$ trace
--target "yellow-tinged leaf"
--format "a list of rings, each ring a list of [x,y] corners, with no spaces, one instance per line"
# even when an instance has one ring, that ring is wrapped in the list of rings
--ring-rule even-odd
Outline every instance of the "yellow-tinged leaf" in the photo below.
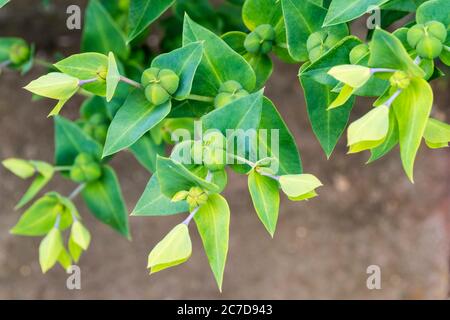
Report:
[[[87,250],[89,246],[91,238],[90,232],[89,232],[78,220],[73,223],[71,231],[71,236],[74,242],[78,245],[84,250]]]
[[[43,273],[45,273],[54,266],[57,261],[63,248],[63,242],[61,232],[58,228],[53,228],[41,242],[39,248],[39,260],[41,268]]]
[[[350,125],[347,132],[348,140],[347,145],[351,147],[350,153],[357,152],[363,150],[372,148],[380,144],[386,136],[389,128],[389,109],[386,105],[382,105],[373,109],[365,115],[351,124]]]
[[[297,197],[290,197],[288,198],[292,201],[301,201],[308,200],[312,198],[317,197],[318,195],[316,191],[312,191],[303,195],[301,195]]]
[[[120,79],[120,74],[118,69],[116,60],[113,53],[109,51],[108,60],[108,68],[106,80],[106,84],[107,88],[106,93],[106,99],[109,103],[113,97]]]
[[[192,250],[192,245],[188,228],[185,224],[179,224],[168,233],[155,247],[150,253],[148,257],[148,263],[147,268],[150,268],[150,275],[164,269],[178,265],[186,261],[191,256]]]
[[[2,161],[2,165],[7,169],[17,176],[23,179],[26,179],[32,177],[35,173],[35,167],[28,161],[20,159],[13,158],[9,158]]]
[[[58,100],[66,100],[73,96],[79,87],[79,81],[77,78],[64,74],[65,73],[52,72],[37,79],[29,83],[25,88],[27,90],[31,92],[40,96],[46,97]]]
[[[330,110],[339,107],[343,105],[350,99],[352,95],[355,90],[350,86],[346,84],[342,87],[342,88],[335,100],[333,101],[327,109],[328,110]]]
[[[423,136],[428,147],[433,148],[433,149],[438,148],[447,147],[450,140],[450,125],[448,124],[432,118],[429,118],[426,126],[425,131]]]
[[[332,68],[327,73],[332,76],[336,79],[348,85],[353,88],[357,88],[361,87],[369,80],[371,76],[371,72],[370,68],[362,66],[356,65],[339,65],[341,66],[336,66]]]
[[[279,182],[283,191],[288,197],[295,198],[305,195],[312,192],[318,187],[323,186],[319,179],[317,179],[314,175],[310,174],[298,174],[296,175],[284,175],[279,177]]]

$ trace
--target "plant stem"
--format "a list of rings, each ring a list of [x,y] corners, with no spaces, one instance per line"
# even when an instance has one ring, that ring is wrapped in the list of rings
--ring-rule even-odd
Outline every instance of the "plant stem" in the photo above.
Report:
[[[80,86],[91,83],[95,82],[99,79],[97,78],[91,78],[93,79],[79,80],[79,86]]]
[[[86,184],[82,183],[84,184],[80,184],[68,197],[68,199],[72,200],[76,197],[77,197],[80,192],[85,188]]]
[[[187,98],[187,99],[192,100],[204,102],[212,102],[214,101],[214,97],[204,96],[192,94],[190,94]]]
[[[271,178],[277,181],[281,178],[278,176],[267,173],[262,172],[259,170],[256,171],[261,175]]]
[[[61,216],[59,213],[58,215],[55,222],[54,227],[54,228],[59,229],[59,227]]]
[[[121,76],[120,79],[121,81],[126,83],[137,88],[142,89],[142,85],[139,83],[135,81],[124,76]]]
[[[371,68],[371,72],[372,74],[380,72],[395,72],[398,71],[394,69],[382,68]]]
[[[53,170],[58,171],[70,171],[72,168],[72,166],[57,166],[53,168],[55,169]]]
[[[55,68],[53,64],[45,60],[37,58],[35,58],[34,61],[36,64],[47,68],[53,69]]]
[[[414,61],[415,64],[418,65],[421,63],[421,57],[419,56],[417,56]]]
[[[388,107],[390,107],[394,101],[400,94],[402,91],[402,89],[399,89],[386,101],[385,105]]]

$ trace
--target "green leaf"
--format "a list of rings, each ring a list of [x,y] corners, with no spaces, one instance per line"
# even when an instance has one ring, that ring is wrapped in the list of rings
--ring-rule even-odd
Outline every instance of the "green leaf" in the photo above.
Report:
[[[439,147],[437,148],[447,147],[450,140],[450,125],[448,124],[432,118],[429,118],[427,122],[426,128],[424,134],[424,138],[426,143],[430,148],[434,148]]]
[[[336,98],[330,105],[326,110],[330,110],[341,106],[345,104],[351,97],[354,93],[355,90],[351,86],[344,84],[341,89],[341,90]]]
[[[147,266],[150,270],[150,275],[170,267],[178,265],[188,260],[192,252],[192,245],[188,228],[185,224],[179,224],[168,233],[154,248],[150,253],[148,257],[148,264]]]
[[[146,187],[144,192],[135,207],[132,213],[133,216],[163,216],[176,214],[189,211],[189,207],[187,203],[183,201],[177,202],[172,202],[171,199],[162,194],[160,188],[158,179],[156,174],[152,176],[152,177]]]
[[[89,53],[74,54],[60,61],[54,65],[58,70],[66,74],[81,80],[96,79],[98,81],[82,85],[83,89],[101,97],[106,95],[106,85],[105,78],[108,68],[108,58],[106,55],[94,52],[87,52]]]
[[[385,105],[383,105],[374,108],[361,118],[350,124],[347,132],[348,140],[347,146],[351,147],[349,153],[359,152],[360,151],[373,148],[381,144],[387,135],[389,128],[389,107]]]
[[[58,228],[53,228],[41,242],[39,248],[39,262],[43,273],[45,273],[54,266],[56,262],[57,262],[61,252],[64,248],[63,243],[61,232]]]
[[[42,188],[44,188],[52,178],[54,174],[54,167],[44,162],[38,161],[31,161],[30,163],[33,165],[38,173],[38,175],[32,183],[29,188],[23,196],[18,203],[15,208],[16,209],[22,208],[24,206],[36,196]]]
[[[155,172],[156,168],[156,161],[157,155],[164,155],[164,144],[157,145],[153,140],[149,133],[147,133],[134,143],[130,148],[130,150],[141,165],[145,167],[149,172]]]
[[[414,62],[411,58],[399,39],[390,33],[381,29],[377,28],[374,33],[370,45],[370,53],[369,66],[379,68],[388,68],[405,71],[412,76],[421,78],[425,75],[424,71],[417,65]]]
[[[63,247],[58,257],[58,261],[60,265],[65,269],[63,270],[68,270],[68,269],[72,264],[72,258],[65,248]]]
[[[203,243],[206,254],[211,268],[220,291],[222,291],[223,276],[228,250],[230,215],[230,209],[225,199],[219,194],[213,194],[208,196],[208,201],[200,207],[194,218],[196,224]]]
[[[103,157],[113,154],[130,146],[134,143],[152,128],[164,119],[169,114],[171,107],[171,102],[169,101],[161,105],[155,106],[150,103],[146,98],[144,92],[139,89],[135,89],[129,96],[122,107],[118,111],[113,119],[109,128],[103,152]]]
[[[301,69],[299,76],[301,84],[305,93],[308,114],[313,130],[328,158],[330,157],[335,147],[347,124],[355,97],[351,97],[342,107],[330,110],[326,110],[338,96],[331,90],[338,84],[337,80],[330,76],[328,72],[333,66],[349,63],[349,54],[352,48],[361,43],[359,39],[350,36],[344,39],[319,59],[313,63]]]
[[[78,221],[74,221],[74,222],[71,229],[71,237],[76,244],[84,250],[87,250],[89,246],[91,240],[91,236],[89,231],[77,220]]]
[[[157,161],[157,173],[161,191],[164,195],[170,199],[178,192],[184,190],[188,191],[191,187],[196,186],[206,190],[210,192],[215,193],[220,190],[219,186],[205,180],[190,171],[180,163],[171,159],[158,156]]]
[[[13,158],[9,158],[2,161],[2,165],[7,169],[17,176],[23,179],[26,179],[32,177],[35,173],[35,168],[29,161],[20,159]]]
[[[36,79],[23,88],[37,95],[54,99],[59,100],[66,100],[73,96],[78,89],[78,85],[79,81],[77,78],[61,73],[53,72]]]
[[[10,2],[10,0],[0,0],[0,8],[4,7],[4,6]]]
[[[253,90],[255,86],[256,78],[252,68],[243,57],[234,51],[219,37],[207,29],[199,25],[189,18],[190,17],[185,14],[183,32],[183,46],[193,42],[204,41],[204,46],[203,57],[194,78],[192,93],[207,96],[215,96],[221,84],[229,80],[234,80],[240,83],[249,92]]]
[[[183,100],[190,94],[194,77],[203,55],[203,46],[202,42],[193,42],[171,52],[160,55],[153,60],[151,66],[163,69],[169,69],[175,72],[180,78],[178,89],[173,95],[174,98],[178,100]]]
[[[280,200],[278,183],[274,179],[261,175],[254,170],[252,170],[248,177],[248,186],[253,203],[254,206],[259,218],[271,236],[273,237],[275,231],[278,218]]]
[[[202,117],[202,122],[204,131],[211,129],[215,129],[220,131],[226,137],[226,129],[240,129],[245,130],[258,128],[261,116],[263,97],[263,89],[257,92],[243,97],[239,99],[235,100],[221,108],[215,110]]]
[[[129,30],[128,37],[128,43],[137,37],[146,29],[159,17],[169,8],[174,4],[175,0],[134,0],[130,2],[130,6],[128,20],[128,26]]]
[[[106,80],[106,98],[108,102],[111,101],[114,96],[117,87],[120,81],[121,76],[117,66],[117,62],[116,61],[113,53],[109,51],[108,60],[108,66]]]
[[[311,191],[311,192],[301,195],[297,197],[288,197],[290,201],[295,201],[295,202],[308,200],[312,198],[316,197],[319,195],[315,192],[317,191]]]
[[[76,157],[81,153],[86,153],[97,159],[101,159],[102,146],[83,132],[81,128],[71,121],[60,116],[56,116],[55,119],[55,162],[57,166],[68,166],[73,164]]]
[[[108,166],[104,166],[102,176],[99,180],[88,183],[82,192],[82,196],[86,204],[96,218],[110,226],[124,236],[130,239],[126,205],[125,204],[117,177],[113,169]]]
[[[329,26],[338,24],[353,20],[363,15],[370,10],[372,6],[380,6],[390,0],[332,0],[326,17],[323,26]]]
[[[75,263],[78,263],[79,260],[83,251],[83,249],[76,243],[75,242],[72,237],[69,237],[68,246],[69,252],[71,256]]]
[[[415,158],[428,121],[433,101],[433,92],[429,84],[424,79],[413,78],[408,88],[401,93],[394,102],[393,106],[399,127],[399,133],[400,153],[404,170],[411,181],[413,182],[413,170]]]
[[[263,101],[261,119],[259,126],[258,148],[259,154],[259,159],[266,157],[275,158],[279,165],[278,172],[276,172],[278,175],[302,173],[302,165],[300,155],[294,139],[290,131],[272,102],[268,98],[264,98]],[[272,143],[272,134],[277,134],[279,138]],[[276,130],[276,132],[272,132],[272,130]],[[267,136],[264,135],[266,131]]]
[[[289,197],[296,198],[310,193],[323,184],[313,175],[309,174],[298,174],[296,175],[284,175],[279,177],[279,181],[281,188],[285,194]]]
[[[372,74],[370,68],[358,65],[354,65],[348,64],[350,65],[341,65],[333,67],[327,73],[332,76],[336,79],[348,85],[353,88],[359,88],[366,84],[370,78]]]
[[[102,5],[98,0],[90,0],[85,15],[85,22],[83,30],[82,41],[81,47],[83,52],[90,52],[88,51],[98,52],[106,55],[111,51],[118,55],[120,57],[126,59],[129,54],[129,47],[127,46],[125,37],[119,27]]]
[[[367,163],[371,163],[387,154],[398,142],[399,138],[398,131],[398,127],[397,120],[395,116],[395,113],[392,108],[390,108],[389,115],[389,129],[385,139],[380,145],[372,149],[371,150],[371,155],[367,162]]]

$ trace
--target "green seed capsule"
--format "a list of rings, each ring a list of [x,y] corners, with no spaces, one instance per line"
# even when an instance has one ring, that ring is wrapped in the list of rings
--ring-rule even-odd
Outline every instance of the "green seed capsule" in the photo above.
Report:
[[[260,38],[264,41],[274,41],[276,36],[274,28],[269,24],[262,24],[264,25],[259,25],[254,31],[255,33],[259,35]]]
[[[100,178],[102,173],[100,165],[94,160],[92,156],[87,154],[83,153],[78,155],[70,172],[70,176],[73,181],[80,183],[89,182],[94,181]]]
[[[407,41],[412,48],[416,48],[416,47],[421,39],[424,37],[425,33],[425,29],[423,24],[416,24],[416,25],[412,27],[408,30],[407,37]]]
[[[368,55],[369,51],[369,46],[366,44],[361,44],[356,46],[350,51],[349,58],[351,64],[357,64],[362,59]]]
[[[29,48],[26,44],[20,43],[13,45],[10,50],[9,56],[9,60],[10,60],[12,64],[17,65],[21,64],[28,60],[30,55],[30,50]]]
[[[249,34],[248,34],[245,39],[244,44],[245,49],[250,53],[257,54],[260,52],[261,44],[263,41],[260,37],[259,35],[254,32],[253,32]]]
[[[204,147],[203,150],[203,162],[207,169],[211,171],[216,171],[221,170],[225,167],[226,163],[226,152],[222,149],[206,147]]]
[[[191,187],[186,198],[186,200],[189,205],[191,210],[195,208],[205,204],[206,203],[208,199],[208,195],[204,190],[199,187]]]
[[[397,71],[391,76],[390,81],[390,83],[393,87],[401,89],[405,89],[409,86],[410,82],[410,79],[406,73],[402,71]]]
[[[271,25],[267,24],[263,24],[258,26],[255,30],[248,35],[247,36],[244,42],[244,46],[249,53],[258,54],[268,54],[272,50],[275,39],[276,34],[274,29]]]
[[[93,138],[97,141],[102,144],[106,141],[108,126],[106,125],[100,125],[96,127],[93,132]]]
[[[438,57],[441,53],[443,49],[443,44],[436,38],[429,36],[427,36],[420,40],[416,48],[416,52],[420,57],[430,59],[434,59]]]
[[[157,83],[159,79],[158,76],[160,70],[161,69],[152,67],[153,68],[146,69],[143,73],[141,77],[141,83],[143,87],[147,87],[150,84]]]
[[[219,92],[224,93],[222,92],[229,93],[234,93],[244,88],[242,86],[239,82],[232,80],[230,80],[225,82],[220,86],[219,91]]]
[[[307,40],[307,48],[308,52],[316,48],[316,47],[323,46],[326,38],[326,32],[322,31],[317,31],[319,32],[315,32],[310,35]]]
[[[145,91],[145,95],[148,101],[152,103],[154,105],[160,105],[166,102],[170,99],[170,94],[159,84],[150,84],[146,86]]]
[[[180,80],[178,76],[174,71],[168,69],[164,69],[159,72],[158,77],[161,85],[170,95],[174,94],[177,90],[179,86],[179,82]]]
[[[445,27],[441,22],[437,21],[430,21],[425,24],[426,29],[429,35],[430,35],[436,38],[442,43],[444,43],[447,37],[447,31]]]

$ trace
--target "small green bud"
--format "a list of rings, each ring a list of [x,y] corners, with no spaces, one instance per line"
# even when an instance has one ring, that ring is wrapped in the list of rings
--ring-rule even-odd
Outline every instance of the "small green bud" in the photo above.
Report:
[[[203,162],[207,169],[211,171],[216,171],[221,170],[225,167],[226,163],[226,154],[225,150],[217,148],[205,147],[203,149]]]
[[[141,78],[141,83],[143,87],[147,87],[148,85],[153,83],[157,83],[159,79],[158,76],[160,70],[161,69],[152,67],[153,68],[149,68],[144,71]]]
[[[436,38],[429,36],[427,36],[420,40],[416,48],[416,52],[420,57],[430,59],[434,59],[438,57],[441,53],[443,49],[443,44]]]
[[[152,103],[154,105],[160,105],[166,102],[170,99],[170,94],[159,84],[149,84],[145,89],[145,95],[148,101]]]
[[[80,183],[89,182],[97,180],[100,178],[102,173],[100,165],[95,161],[93,157],[87,154],[83,153],[78,155],[70,172],[70,178],[74,181]]]
[[[339,40],[336,36],[326,31],[318,31],[313,33],[308,37],[307,44],[307,48],[309,55],[310,60],[314,62],[320,57],[327,51],[333,47]]]
[[[244,89],[243,89],[241,84],[233,80],[229,80],[222,84],[219,89],[219,93],[216,97],[214,103],[215,108],[220,108],[230,103],[235,100],[248,95],[249,93]]]
[[[437,21],[430,21],[425,24],[426,31],[427,29],[428,34],[436,38],[442,43],[444,43],[447,37],[447,31],[445,27],[441,22]]]
[[[409,86],[410,82],[410,79],[406,73],[402,71],[396,71],[390,78],[390,83],[393,87],[401,89],[405,89]]]
[[[424,37],[425,33],[425,29],[423,24],[416,24],[408,30],[407,37],[407,41],[412,48],[415,48],[418,44],[420,40]]]
[[[191,210],[202,205],[206,203],[208,199],[208,195],[207,194],[204,190],[199,187],[191,187],[186,198],[186,200],[190,206]]]
[[[171,201],[174,202],[178,202],[186,199],[189,194],[189,192],[184,190],[178,192],[172,197]]]
[[[10,60],[12,64],[17,65],[21,64],[28,60],[30,55],[30,50],[28,46],[26,44],[22,43],[17,43],[11,47],[9,54],[9,60]]]
[[[351,64],[356,64],[364,57],[369,53],[369,46],[366,44],[361,44],[356,46],[350,51],[349,58]]]
[[[252,33],[248,34],[244,42],[244,46],[249,53],[258,54],[268,54],[272,49],[275,39],[275,33],[274,29],[271,25],[267,24],[259,25]]]

